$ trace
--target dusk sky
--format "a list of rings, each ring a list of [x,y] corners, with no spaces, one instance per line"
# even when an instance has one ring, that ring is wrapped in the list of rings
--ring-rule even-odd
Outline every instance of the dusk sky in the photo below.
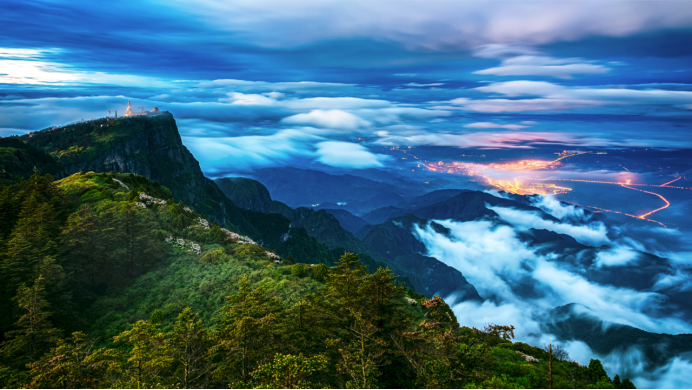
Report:
[[[20,134],[77,120],[106,116],[109,109],[124,113],[128,99],[137,110],[157,106],[174,114],[184,141],[211,177],[234,167],[238,169],[286,165],[298,160],[336,167],[362,168],[386,166],[388,157],[372,152],[372,145],[427,145],[522,148],[545,144],[616,147],[625,146],[692,148],[692,1],[249,1],[223,2],[141,1],[137,2],[47,1],[0,1],[0,135]]]

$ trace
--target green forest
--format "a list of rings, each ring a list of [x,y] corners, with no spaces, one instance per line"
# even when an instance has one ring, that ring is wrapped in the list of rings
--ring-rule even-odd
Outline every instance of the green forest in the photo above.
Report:
[[[136,174],[81,172],[57,181],[38,174],[0,186],[0,383],[7,388],[635,388],[628,379],[610,378],[599,361],[594,359],[586,367],[572,361],[558,345],[541,348],[513,341],[514,327],[510,324],[488,324],[483,330],[460,325],[450,307],[439,297],[427,299],[399,282],[391,270],[366,266],[355,253],[344,253],[337,261],[315,258],[312,264],[294,262],[292,257],[280,258],[273,251],[205,219],[183,203],[174,203],[170,189]]]

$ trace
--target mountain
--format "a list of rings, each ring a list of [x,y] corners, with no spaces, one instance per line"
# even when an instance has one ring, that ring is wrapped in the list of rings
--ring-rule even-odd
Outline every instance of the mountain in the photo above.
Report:
[[[674,357],[686,354],[692,354],[692,334],[682,334],[676,335],[652,333],[627,325],[604,321],[590,313],[590,308],[575,304],[570,304],[553,309],[542,326],[543,330],[555,335],[563,341],[578,340],[585,342],[594,352],[604,356],[614,352],[625,354],[632,353],[636,350],[641,353],[643,367],[638,368],[650,372],[666,364]]]
[[[495,206],[510,206],[524,208],[527,204],[513,200],[498,198],[485,192],[462,189],[445,189],[430,192],[410,199],[395,206],[387,206],[373,210],[361,217],[372,224],[380,224],[392,218],[403,216],[410,213],[423,218],[454,219],[460,221],[469,221],[485,216],[491,216],[496,215],[484,207],[486,203]]]
[[[321,262],[334,263],[341,255],[332,251],[298,227],[291,229],[290,220],[279,214],[248,210],[237,206],[223,194],[214,181],[205,177],[200,168],[199,163],[183,144],[174,117],[169,113],[165,112],[155,116],[122,118],[115,120],[104,119],[70,125],[61,128],[38,131],[29,136],[18,137],[19,141],[38,149],[54,158],[62,169],[56,174],[57,179],[82,171],[105,172],[125,172],[140,175],[170,188],[172,201],[185,203],[211,221],[274,249],[283,256],[293,256],[297,261],[309,263]]]
[[[480,329],[461,327],[449,306],[439,297],[427,299],[392,282],[397,278],[389,271],[367,272],[357,256],[346,253],[334,266],[293,264],[247,238],[210,223],[183,203],[171,203],[172,191],[156,182],[133,173],[75,173],[58,181],[37,174],[13,185],[0,184],[1,203],[18,213],[1,225],[8,228],[0,242],[0,307],[4,315],[0,319],[0,383],[6,388],[194,388],[267,387],[336,388],[359,387],[398,388],[517,388],[568,387],[629,388],[629,382],[611,379],[596,359],[587,367],[550,354],[543,349],[512,341],[512,327],[493,325]]]
[[[22,141],[17,137],[8,137],[6,138],[0,138],[0,182],[11,183],[23,178],[26,179],[35,172],[43,174],[48,174],[55,175],[62,170],[61,164],[45,152]]]
[[[405,269],[418,276],[430,295],[438,295],[446,297],[453,295],[460,301],[465,300],[483,301],[473,285],[466,280],[460,271],[443,263],[435,258],[421,255],[427,251],[425,247],[413,234],[413,224],[423,226],[428,222],[412,215],[408,215],[403,217],[395,218],[385,223],[374,226],[366,226],[359,232],[358,237],[367,244],[377,253],[399,267]],[[433,228],[442,233],[445,229],[441,226],[432,222]]]
[[[0,186],[0,353],[0,384],[13,388],[256,387],[297,387],[470,388],[536,388],[549,386],[548,375],[554,375],[554,386],[631,388],[629,381],[611,380],[597,359],[586,367],[550,355],[542,349],[513,341],[513,327],[491,324],[482,329],[461,327],[449,306],[434,293],[465,299],[482,300],[459,271],[423,254],[425,248],[412,235],[412,225],[427,223],[440,234],[450,234],[442,225],[411,215],[363,228],[364,242],[342,227],[338,219],[326,211],[302,207],[295,209],[272,199],[264,185],[250,179],[209,180],[200,172],[198,163],[182,144],[172,116],[85,122],[16,139],[2,150],[16,169]],[[458,199],[430,204],[436,198],[422,198],[422,214],[470,217],[481,214],[474,196]],[[277,376],[287,367],[300,379],[289,384]],[[59,180],[38,173],[52,170]],[[343,252],[350,247],[362,256]]]
[[[230,200],[237,204],[246,206],[252,210],[262,210],[283,215],[291,221],[291,226],[303,228],[312,236],[333,250],[346,250],[360,254],[362,261],[372,269],[379,267],[388,267],[406,283],[425,296],[431,297],[435,294],[447,295],[456,294],[462,299],[480,299],[474,288],[466,280],[459,271],[449,267],[433,258],[418,259],[417,257],[408,262],[395,261],[388,255],[376,250],[368,243],[363,242],[341,226],[340,222],[336,217],[324,210],[315,210],[311,208],[301,207],[294,209],[279,201],[271,200],[268,191],[257,181],[245,178],[220,178],[215,181]]]
[[[255,170],[249,176],[265,185],[275,200],[281,201],[292,207],[308,206],[312,207],[345,209],[356,215],[380,207],[401,202],[408,196],[408,191],[393,185],[348,174],[336,175],[314,170],[285,167],[281,168],[267,168]]]
[[[363,227],[369,223],[366,220],[354,215],[346,210],[342,209],[321,209],[334,216],[339,222],[342,227],[351,233],[355,234]]]

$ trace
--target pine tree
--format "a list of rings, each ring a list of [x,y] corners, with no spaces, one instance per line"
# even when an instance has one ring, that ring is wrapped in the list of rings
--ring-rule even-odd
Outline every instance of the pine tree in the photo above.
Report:
[[[212,350],[216,360],[213,373],[216,379],[229,381],[234,386],[247,386],[252,380],[251,373],[260,365],[268,363],[274,354],[281,350],[282,322],[286,310],[279,300],[269,295],[261,288],[253,290],[247,278],[243,277],[239,282],[239,292],[227,298],[229,302],[222,309],[216,330],[213,335],[214,346]]]
[[[60,331],[54,328],[50,320],[49,303],[45,300],[44,279],[40,275],[30,288],[23,284],[18,288],[17,294],[14,300],[19,308],[23,313],[15,324],[16,329],[6,333],[7,340],[2,344],[2,356],[6,359],[13,359],[14,365],[25,364],[35,360],[57,343],[60,337]]]
[[[170,351],[166,348],[167,344],[164,333],[160,330],[160,326],[149,321],[138,321],[128,330],[113,338],[116,343],[123,343],[131,346],[126,360],[113,369],[124,376],[124,381],[119,386],[132,388],[157,387],[164,387],[173,383],[168,383],[170,378],[168,374],[173,363]]]
[[[31,380],[30,387],[35,388],[100,388],[109,386],[106,376],[107,367],[113,362],[109,359],[104,359],[104,353],[93,353],[91,346],[86,341],[86,335],[81,332],[74,332],[70,341],[61,341],[58,346],[52,349],[39,360],[31,364],[30,369]]]
[[[193,312],[190,308],[186,308],[180,314],[173,328],[173,331],[168,334],[167,341],[167,347],[175,361],[176,367],[174,373],[178,383],[183,388],[203,388],[208,387],[209,374],[211,369],[211,364],[209,358],[209,353],[211,345],[208,331],[205,327],[201,319],[198,318],[198,313]]]

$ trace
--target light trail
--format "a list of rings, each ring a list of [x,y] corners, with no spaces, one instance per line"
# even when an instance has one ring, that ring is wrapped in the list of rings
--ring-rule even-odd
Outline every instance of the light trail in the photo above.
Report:
[[[456,174],[463,174],[471,176],[482,176],[488,185],[510,193],[521,195],[541,194],[546,195],[550,191],[554,195],[563,194],[573,190],[570,188],[557,186],[553,184],[542,184],[530,183],[523,186],[517,177],[512,180],[496,180],[477,171],[489,168],[504,171],[528,171],[553,169],[561,164],[560,160],[570,157],[594,153],[590,152],[571,153],[567,152],[559,153],[560,157],[552,161],[540,160],[523,160],[501,164],[496,163],[482,164],[457,162],[447,163],[443,161],[431,162],[413,155],[405,150],[401,151],[424,163],[423,167],[433,172]],[[619,213],[626,216],[655,223],[665,227],[664,223],[648,218],[653,214],[669,207],[671,203],[660,194],[632,187],[633,186],[646,187],[669,188],[688,190],[692,190],[690,187],[669,186],[683,177],[679,176],[672,180],[659,185],[630,183],[628,179],[626,183],[575,179],[548,179],[536,178],[530,180],[547,181],[565,181],[617,185],[629,189],[655,195],[665,202],[663,206],[641,215],[634,215],[618,211],[605,209],[593,206],[582,206],[605,212]],[[620,165],[624,170],[628,169]]]
[[[552,179],[537,179],[535,180],[554,181],[563,181],[580,182],[602,184],[620,185],[624,184],[620,182],[596,181],[575,179],[561,179],[556,178]],[[655,187],[661,187],[688,190],[692,190],[692,187],[682,187],[672,186],[666,185],[676,180],[674,180],[668,183],[659,185],[646,184],[630,183],[630,186]]]
[[[669,184],[681,179],[683,177],[679,176],[678,177],[671,181],[661,185],[661,187],[667,187],[668,185]]]
[[[579,206],[599,210],[595,212],[607,212],[621,214],[630,217],[638,219],[643,219],[647,221],[656,223],[661,225],[662,226],[667,228],[667,226],[661,222],[651,219],[645,218],[641,218],[638,216],[618,211],[605,209],[594,206],[582,205]]]
[[[663,200],[666,204],[665,206],[659,208],[645,214],[638,216],[638,218],[642,219],[646,219],[647,216],[652,215],[652,214],[667,208],[670,206],[670,202],[665,198],[659,194],[643,190],[630,187],[622,183],[622,187],[628,188],[634,190],[639,191],[657,196],[658,197]]]

